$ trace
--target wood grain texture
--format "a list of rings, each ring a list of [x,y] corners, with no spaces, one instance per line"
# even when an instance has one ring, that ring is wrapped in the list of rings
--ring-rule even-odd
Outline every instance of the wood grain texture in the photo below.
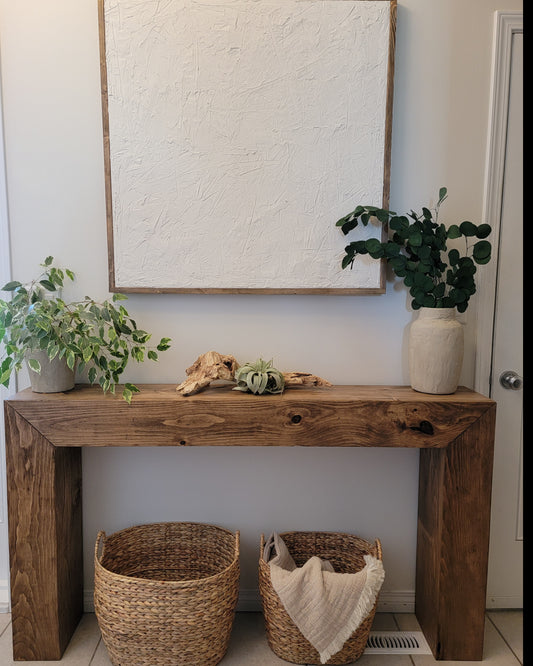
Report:
[[[384,173],[383,178],[383,208],[388,209],[389,205],[390,189],[390,178],[392,135],[393,113],[394,81],[394,68],[396,37],[397,11],[397,0],[391,0],[390,7],[389,56],[387,75],[387,93],[386,112],[385,135]],[[382,260],[382,281],[381,286],[385,290],[385,279],[386,279],[384,267],[387,262]]]
[[[104,161],[104,172],[106,199],[106,226],[108,254],[108,272],[109,288],[111,292],[116,291],[115,284],[114,247],[113,228],[113,217],[112,210],[113,203],[110,154],[110,138],[109,125],[107,68],[106,59],[106,44],[104,10],[104,0],[98,0],[99,43],[100,63],[101,95],[103,139]]]
[[[444,447],[472,425],[493,402],[464,388],[449,396],[435,396],[418,393],[406,387],[378,386],[336,386],[329,388],[302,387],[288,389],[281,395],[256,395],[233,391],[231,384],[210,387],[201,393],[186,398],[176,393],[174,385],[144,385],[129,406],[120,396],[120,391],[115,395],[104,395],[98,387],[78,387],[65,394],[36,394],[28,390],[7,401],[9,405],[32,423],[39,432],[56,446],[325,446],[369,446],[421,448]]]
[[[482,659],[495,417],[496,406],[493,400],[462,387],[453,395],[427,395],[402,386],[334,386],[330,388],[303,387],[288,390],[281,395],[259,396],[232,391],[232,385],[218,385],[186,398],[177,393],[175,385],[144,385],[129,406],[120,396],[104,395],[99,388],[79,386],[65,394],[38,394],[26,389],[5,402],[12,610],[14,650],[17,660],[59,659],[82,613],[81,446],[217,446],[240,445],[271,446],[348,446],[421,448],[417,547],[416,614],[437,659],[474,660]]]
[[[416,589],[415,613],[436,658],[446,660],[481,660],[483,656],[484,618],[485,614],[493,456],[493,438],[496,410],[495,405],[445,449],[421,451],[420,462]]]
[[[11,572],[11,605],[13,632],[13,651],[15,660],[41,660],[60,659],[81,617],[83,609],[82,596],[81,451],[74,449],[56,449],[10,407],[6,406],[6,436],[10,564]]]

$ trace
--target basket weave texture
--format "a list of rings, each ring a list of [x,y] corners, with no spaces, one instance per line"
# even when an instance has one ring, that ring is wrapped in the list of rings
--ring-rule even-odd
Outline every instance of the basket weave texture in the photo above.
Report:
[[[315,532],[286,532],[279,535],[285,543],[297,566],[302,566],[313,555],[331,562],[335,571],[339,573],[356,573],[365,567],[364,554],[370,554],[381,560],[383,556],[379,539],[373,544],[356,536],[343,533]],[[269,646],[278,657],[292,663],[301,664],[321,664],[319,653],[301,633],[288,615],[271,583],[270,566],[264,559],[263,554],[265,539],[261,534],[259,566],[259,585]],[[333,655],[326,663],[338,665],[351,663],[357,660],[364,652],[375,614],[378,598],[372,610],[344,644],[341,650]]]
[[[233,533],[221,527],[198,523],[156,523],[131,527],[106,537],[104,531],[98,534],[95,546],[95,614],[113,666],[211,666],[219,663],[226,652],[232,628],[239,587],[239,532]]]

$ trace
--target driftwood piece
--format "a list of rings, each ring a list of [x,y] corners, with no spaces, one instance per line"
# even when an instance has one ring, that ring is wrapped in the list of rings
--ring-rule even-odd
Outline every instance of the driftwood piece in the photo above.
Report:
[[[235,372],[239,365],[235,358],[230,355],[223,355],[215,351],[210,351],[199,356],[193,365],[186,369],[187,379],[177,386],[176,390],[185,396],[191,395],[197,393],[205,388],[214,380],[225,380],[234,381],[235,376]]]
[[[286,372],[288,373],[283,373],[286,387],[306,385],[304,386],[332,387],[330,382],[315,375],[303,372]]]
[[[224,355],[214,351],[210,351],[199,356],[193,365],[186,369],[187,379],[176,387],[176,391],[185,396],[189,396],[199,392],[209,386],[212,381],[219,380],[235,381],[235,373],[240,365],[232,355]],[[291,372],[283,373],[286,388],[297,386],[331,387],[331,382],[309,373],[293,371]]]

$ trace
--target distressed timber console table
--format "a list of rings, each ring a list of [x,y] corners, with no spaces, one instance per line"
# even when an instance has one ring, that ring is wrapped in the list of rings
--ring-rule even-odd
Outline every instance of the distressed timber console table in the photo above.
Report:
[[[232,391],[229,385],[212,387],[187,399],[176,393],[174,385],[144,385],[129,406],[119,396],[104,395],[99,388],[79,386],[65,394],[37,394],[25,389],[5,402],[12,615],[14,659],[19,660],[60,660],[82,615],[82,574],[81,447],[138,446],[245,446],[400,447],[420,449],[415,613],[437,660],[482,660],[495,416],[495,402],[462,386],[455,394],[440,396],[418,393],[406,387],[382,386],[335,386],[329,389],[293,387],[281,395],[259,396]]]

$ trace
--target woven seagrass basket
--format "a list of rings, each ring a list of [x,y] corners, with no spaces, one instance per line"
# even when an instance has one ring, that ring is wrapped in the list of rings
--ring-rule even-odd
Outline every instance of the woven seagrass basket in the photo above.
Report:
[[[376,539],[374,544],[353,535],[342,533],[316,532],[286,532],[279,535],[285,543],[297,566],[302,566],[313,555],[330,561],[335,571],[341,573],[356,573],[365,567],[364,554],[370,554],[381,560],[382,554],[380,541]],[[259,586],[262,602],[268,642],[271,649],[280,658],[296,664],[321,664],[319,653],[301,633],[289,617],[271,583],[270,568],[263,555],[265,542],[264,535],[261,535],[259,566]],[[326,663],[334,665],[348,664],[357,660],[364,652],[375,614],[378,598],[372,610],[347,640],[340,651],[333,655]]]
[[[114,666],[211,666],[219,663],[227,650],[238,596],[239,580],[239,532],[233,533],[217,526],[198,523],[156,523],[128,528],[106,537],[104,531],[98,534],[95,546],[95,612],[105,645]]]

